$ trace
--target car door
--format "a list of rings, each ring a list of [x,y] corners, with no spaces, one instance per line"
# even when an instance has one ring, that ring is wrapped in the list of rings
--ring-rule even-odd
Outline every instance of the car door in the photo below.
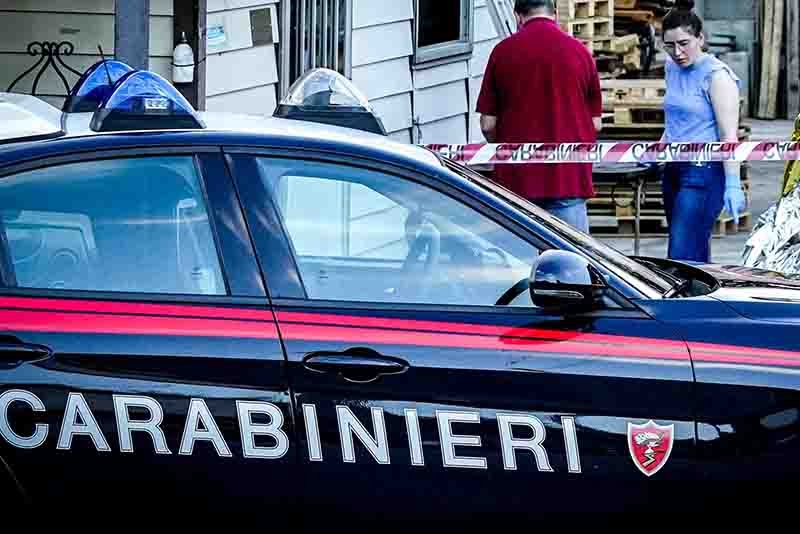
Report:
[[[121,504],[135,499],[181,499],[222,504],[246,497],[259,499],[262,510],[280,510],[294,498],[295,465],[292,418],[284,358],[258,267],[220,150],[175,149],[169,152],[99,152],[89,157],[72,156],[2,171],[0,186],[3,286],[0,290],[0,457],[28,499]],[[264,480],[281,486],[281,492],[270,492]]]
[[[303,156],[233,153],[229,158],[256,239],[289,362],[301,460],[312,505],[382,518],[474,518],[483,511],[534,516],[551,512],[631,509],[655,497],[658,481],[690,476],[693,471],[692,369],[686,346],[674,333],[613,292],[597,310],[567,315],[536,307],[526,291],[509,305],[498,305],[508,290],[529,278],[533,264],[551,245],[446,183],[410,171],[303,152]]]

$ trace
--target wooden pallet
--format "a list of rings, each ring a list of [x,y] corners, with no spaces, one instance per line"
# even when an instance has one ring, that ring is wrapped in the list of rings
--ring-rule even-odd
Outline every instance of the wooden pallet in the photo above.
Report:
[[[617,125],[604,123],[603,128],[599,135],[603,141],[629,141],[633,140],[647,142],[656,142],[660,140],[664,132],[664,125],[658,125],[649,124],[639,125]]]
[[[617,106],[643,108],[663,108],[666,91],[666,82],[662,79],[616,79],[601,81],[601,88],[603,99],[604,110],[612,110]]]
[[[630,35],[616,36],[612,38],[607,49],[603,51],[615,54],[623,54],[628,53],[633,50],[639,51],[640,42],[640,38],[638,34],[628,34]]]
[[[748,232],[752,230],[753,224],[753,218],[752,213],[749,211],[739,215],[739,224],[735,223],[733,217],[726,213],[722,214],[715,223],[712,233],[712,237],[724,237],[728,235],[734,235],[740,232]]]
[[[614,13],[615,18],[626,19],[633,22],[649,24],[653,23],[655,19],[655,15],[652,11],[627,9],[616,9]]]
[[[635,233],[635,216],[617,216],[602,214],[593,214],[589,212],[589,219],[590,231],[593,236],[633,237]],[[751,232],[753,224],[753,215],[749,212],[739,215],[739,221],[737,225],[731,216],[727,215],[722,216],[716,221],[712,230],[712,238],[722,238],[744,232]],[[668,237],[669,231],[666,216],[655,211],[643,210],[640,219],[640,226],[639,230],[640,236],[645,238]]]
[[[635,222],[635,193],[632,188],[623,184],[617,185],[612,181],[598,177],[594,181],[595,196],[587,200],[587,209],[593,234],[602,234],[619,237],[633,235]],[[668,230],[661,186],[657,183],[648,183],[643,193],[640,209],[641,216],[640,235],[647,237],[668,236]],[[712,230],[712,237],[719,238],[753,230],[753,215],[749,212],[740,215],[738,225],[731,216],[723,212],[716,222]],[[751,184],[746,172],[747,164],[743,165],[742,184],[748,202],[752,202]]]
[[[635,217],[622,217],[595,215],[590,214],[589,219],[590,231],[593,236],[599,237],[603,236],[624,237],[631,237],[635,235]],[[669,234],[665,216],[657,214],[651,214],[643,213],[640,219],[640,236],[649,238],[656,237],[667,237]]]
[[[632,127],[643,127],[647,128],[651,127],[660,128],[664,127],[665,116],[663,109],[656,109],[648,107],[630,107],[616,106],[608,121],[604,121],[604,125]]]
[[[605,38],[586,39],[582,39],[582,41],[589,51],[593,53],[593,54],[603,52],[609,49],[612,45],[613,41],[613,37],[603,37]]]
[[[598,17],[610,18],[614,16],[615,6],[615,0],[558,0],[557,4],[559,19],[563,21],[578,19],[584,19]]]
[[[594,17],[596,18],[590,18],[559,21],[562,29],[571,35],[583,41],[592,41],[596,39],[609,38],[614,38],[614,33],[613,18],[608,17],[604,18]]]

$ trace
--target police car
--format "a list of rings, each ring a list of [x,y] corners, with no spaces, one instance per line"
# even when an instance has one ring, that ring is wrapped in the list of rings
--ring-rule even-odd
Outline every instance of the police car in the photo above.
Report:
[[[22,95],[0,95],[0,482],[10,498],[32,503],[85,503],[152,508],[183,499],[256,515],[268,524],[290,517],[351,525],[355,519],[467,519],[490,513],[574,523],[577,511],[707,510],[710,505],[782,494],[778,480],[796,481],[800,470],[800,281],[771,272],[627,256],[573,229],[473,171],[417,146],[391,142],[360,93],[344,77],[319,69],[300,80],[272,118],[197,112],[172,86],[156,74],[106,60],[87,71],[62,110]]]

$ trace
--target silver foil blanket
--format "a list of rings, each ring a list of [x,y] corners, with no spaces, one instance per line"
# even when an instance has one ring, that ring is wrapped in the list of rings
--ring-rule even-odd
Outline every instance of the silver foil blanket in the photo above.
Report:
[[[796,187],[790,193],[783,197],[760,216],[755,225],[746,243],[743,253],[743,265],[750,267],[774,271],[786,274],[800,274],[800,187]]]

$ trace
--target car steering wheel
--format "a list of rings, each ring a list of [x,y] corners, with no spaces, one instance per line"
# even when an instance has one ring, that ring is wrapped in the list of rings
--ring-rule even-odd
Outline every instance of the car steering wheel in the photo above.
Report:
[[[406,289],[413,287],[415,289],[411,293],[424,296],[428,294],[434,284],[441,253],[441,235],[438,229],[430,222],[424,219],[421,214],[416,213],[409,216],[406,222],[406,235],[410,243],[409,250],[402,267],[402,271]],[[419,259],[425,253],[424,260]]]
[[[482,251],[488,256],[493,255],[499,258],[502,266],[506,268],[511,269],[512,267],[511,263],[506,253],[502,250],[496,247],[490,247]]]
[[[524,277],[501,295],[495,303],[495,306],[509,306],[515,299],[526,291],[530,289],[530,277]]]

